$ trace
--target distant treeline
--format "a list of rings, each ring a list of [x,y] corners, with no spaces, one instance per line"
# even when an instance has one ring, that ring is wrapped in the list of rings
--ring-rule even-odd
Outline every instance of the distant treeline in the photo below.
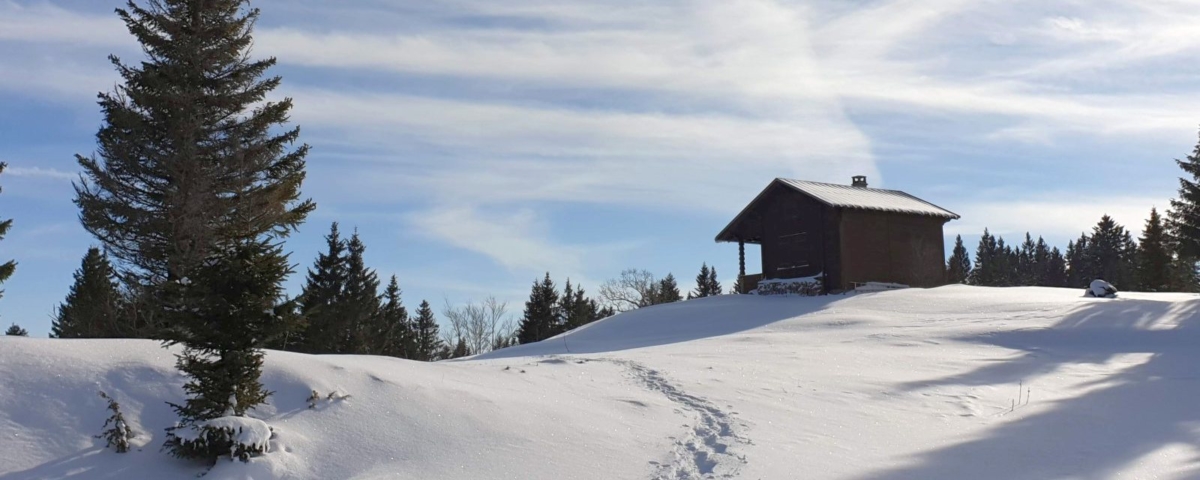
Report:
[[[1085,288],[1093,279],[1103,279],[1125,290],[1148,291],[1199,291],[1194,258],[1188,255],[1180,238],[1182,228],[1171,229],[1174,220],[1162,218],[1156,209],[1152,209],[1141,236],[1136,242],[1130,232],[1106,215],[1088,232],[1068,243],[1065,252],[1050,246],[1040,237],[1035,241],[1028,232],[1022,243],[1014,246],[985,229],[972,259],[959,235],[947,264],[947,278],[949,282],[983,286],[1035,286]]]

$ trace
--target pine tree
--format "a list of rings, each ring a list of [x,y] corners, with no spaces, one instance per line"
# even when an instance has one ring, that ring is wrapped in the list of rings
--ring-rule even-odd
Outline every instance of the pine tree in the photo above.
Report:
[[[0,263],[0,284],[2,284],[11,277],[15,270],[16,265],[15,261],[10,260],[4,263]],[[11,219],[0,220],[0,240],[4,240],[3,239],[11,227],[12,223]],[[0,174],[2,174],[7,165],[6,163],[0,161]],[[2,298],[4,291],[0,288],[0,298]]]
[[[1024,242],[1021,245],[1017,253],[1017,257],[1015,277],[1013,284],[1020,286],[1030,286],[1037,285],[1038,281],[1038,270],[1040,267],[1037,261],[1037,245],[1033,240],[1030,234],[1027,231]]]
[[[687,299],[702,298],[708,296],[708,286],[709,270],[705,261],[702,266],[695,280],[696,286],[695,290],[688,293]]]
[[[341,329],[338,333],[338,337],[342,343],[337,346],[337,353],[371,354],[371,344],[373,331],[379,323],[379,296],[378,291],[379,283],[377,275],[374,271],[366,267],[364,257],[365,247],[356,231],[347,244],[347,266],[346,285],[342,292],[339,312]]]
[[[717,278],[716,267],[709,267],[706,263],[702,263],[702,267],[696,278],[696,289],[688,294],[688,299],[720,295],[723,293],[721,285]]]
[[[568,278],[565,284],[562,295],[558,298],[558,305],[556,309],[559,318],[556,323],[555,331],[559,333],[572,329],[572,319],[572,315],[577,308],[576,303],[577,297],[573,286]]]
[[[74,281],[63,304],[58,307],[55,318],[52,322],[51,337],[60,338],[125,338],[137,336],[131,325],[123,317],[123,302],[115,271],[102,251],[92,246],[82,260],[80,268],[74,273]]]
[[[466,357],[472,354],[467,344],[465,339],[459,338],[454,348],[450,352],[446,358],[452,359]]]
[[[337,222],[332,222],[330,233],[325,236],[327,252],[318,254],[313,266],[308,271],[306,282],[298,299],[300,314],[306,324],[302,330],[297,328],[295,333],[297,338],[290,343],[298,346],[298,350],[309,353],[335,353],[339,347],[335,340],[341,323],[339,302],[343,299],[343,291],[346,287],[348,268],[346,249],[346,242],[341,239]]]
[[[970,258],[963,241],[961,235],[957,235],[952,254],[947,263],[947,281],[951,284],[962,284],[967,282],[971,275],[972,268]]]
[[[1068,283],[1067,263],[1066,259],[1056,246],[1051,249],[1048,257],[1047,266],[1042,286],[1053,287],[1066,287]]]
[[[186,403],[175,406],[183,429],[224,414],[241,415],[267,398],[260,382],[262,348],[280,328],[281,284],[290,271],[279,242],[304,221],[316,204],[299,198],[308,146],[293,147],[300,130],[286,128],[291,100],[268,101],[266,96],[280,84],[279,77],[262,78],[276,60],[250,60],[251,32],[259,14],[242,0],[156,0],[143,9],[131,1],[117,12],[149,58],[131,65],[110,57],[123,81],[114,92],[99,95],[105,123],[97,134],[98,157],[76,156],[86,178],[75,186],[81,221],[140,287],[149,289],[145,306],[163,327],[160,334],[167,343],[185,345],[176,366],[188,376]],[[208,436],[208,442],[188,441],[188,437],[168,435],[168,446],[177,457],[212,459],[229,452],[229,436]]]
[[[1190,247],[1185,247],[1181,237],[1181,213],[1173,206],[1168,211],[1163,222],[1170,245],[1170,250],[1174,258],[1171,269],[1171,290],[1183,292],[1200,292],[1200,273],[1197,269],[1197,261],[1200,257],[1196,257],[1193,253],[1189,252]]]
[[[24,329],[14,323],[6,330],[5,335],[10,336],[28,336],[28,332]]]
[[[1138,260],[1137,287],[1141,290],[1162,292],[1171,290],[1172,284],[1172,266],[1173,260],[1171,252],[1170,240],[1162,220],[1156,209],[1152,208],[1141,237],[1138,242]]]
[[[416,336],[413,342],[415,349],[410,359],[421,361],[432,361],[437,359],[444,346],[439,337],[438,326],[436,319],[430,305],[427,301],[422,301],[417,312],[417,316],[414,320],[413,324]]]
[[[565,319],[563,331],[569,331],[597,320],[598,310],[597,303],[592,299],[587,298],[585,290],[581,287],[574,289],[568,280],[560,302],[560,310]]]
[[[1098,270],[1091,245],[1091,241],[1087,234],[1083,233],[1077,240],[1068,244],[1066,259],[1068,266],[1068,287],[1077,288],[1086,288],[1092,280],[1096,279]]]
[[[975,263],[968,278],[971,285],[984,286],[998,286],[1000,283],[998,271],[999,267],[998,250],[996,238],[986,229],[980,239],[975,257]]]
[[[676,281],[672,274],[669,274],[660,281],[658,287],[655,292],[655,299],[652,304],[660,304],[677,302],[682,300],[683,298]]]
[[[381,355],[406,358],[416,348],[411,345],[415,337],[408,318],[408,313],[401,300],[401,291],[396,276],[393,274],[384,292],[379,310],[379,327],[375,334],[378,340],[375,349],[376,353]]]
[[[535,281],[531,289],[530,299],[525,303],[525,307],[518,331],[518,341],[522,344],[537,342],[560,333],[558,307],[559,297],[554,284],[547,271],[543,280]]]
[[[1051,263],[1051,249],[1042,237],[1039,237],[1032,254],[1033,273],[1031,285],[1042,286],[1051,286],[1050,281],[1051,272],[1054,267]]]
[[[1130,289],[1134,287],[1133,276],[1135,269],[1135,261],[1136,245],[1127,231],[1108,215],[1104,215],[1093,229],[1089,245],[1089,256],[1094,262],[1096,278],[1104,279],[1118,288]]]
[[[169,431],[167,445],[176,457],[212,460],[233,450],[234,439],[220,431],[196,426],[200,421],[227,416],[245,416],[249,410],[264,402],[269,395],[260,381],[264,353],[261,348],[264,341],[278,334],[283,329],[282,312],[295,307],[281,302],[284,296],[282,281],[290,271],[280,246],[265,240],[227,247],[231,251],[191,271],[189,275],[166,285],[167,310],[166,319],[172,327],[164,332],[169,343],[185,345],[184,351],[177,356],[177,368],[190,376],[183,389],[189,395],[183,404],[171,404],[181,418],[180,426]],[[201,440],[189,435],[176,435],[179,429],[196,429],[203,433]]]
[[[1189,259],[1200,259],[1200,144],[1198,142],[1191,155],[1182,160],[1176,160],[1177,165],[1184,171],[1185,175],[1179,179],[1178,198],[1171,201],[1171,229],[1178,243],[1177,250],[1182,257]]]
[[[1017,254],[1007,245],[1002,237],[997,237],[996,242],[996,250],[994,260],[995,270],[994,274],[995,281],[994,286],[1012,286],[1016,277],[1017,267]]]

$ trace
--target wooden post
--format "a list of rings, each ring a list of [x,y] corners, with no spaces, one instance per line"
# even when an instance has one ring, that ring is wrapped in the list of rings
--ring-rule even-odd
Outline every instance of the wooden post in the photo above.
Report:
[[[746,293],[745,291],[744,278],[746,274],[745,265],[745,243],[739,239],[738,245],[739,247],[739,272],[737,285],[739,293]]]

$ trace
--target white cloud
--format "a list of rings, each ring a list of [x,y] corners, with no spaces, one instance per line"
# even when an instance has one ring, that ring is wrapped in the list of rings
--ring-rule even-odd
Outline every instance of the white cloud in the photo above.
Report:
[[[1084,232],[1089,232],[1103,215],[1110,215],[1136,237],[1141,231],[1152,207],[1157,208],[1161,214],[1169,207],[1169,198],[1162,197],[1114,196],[1092,196],[1023,198],[1000,201],[986,201],[958,206],[956,212],[963,216],[962,220],[948,223],[945,230],[946,235],[979,235],[986,227],[991,233],[1010,238],[1022,237],[1027,231],[1035,237],[1040,235],[1050,237],[1073,238]]]
[[[482,212],[470,206],[450,206],[410,214],[408,219],[417,230],[441,242],[484,255],[510,271],[529,272],[554,272],[555,276],[569,277],[580,283],[589,283],[585,273],[591,267],[604,264],[610,255],[634,247],[633,243],[613,244],[577,245],[560,243],[550,240],[550,225],[538,217],[537,213],[529,209],[499,212],[495,211]]]
[[[0,41],[7,40],[28,43],[57,43],[70,45],[74,47],[85,46],[101,47],[105,46],[131,48],[136,48],[136,43],[130,36],[122,23],[115,14],[97,15],[82,14],[47,3],[40,2],[23,5],[10,0],[0,1]]]
[[[811,111],[812,119],[800,123],[712,114],[679,114],[584,111],[434,99],[397,95],[351,95],[315,90],[289,90],[290,95],[299,99],[294,116],[300,124],[331,130],[358,141],[358,145],[386,150],[398,142],[420,142],[451,149],[461,156],[445,163],[399,157],[391,163],[405,166],[391,171],[376,168],[358,173],[356,182],[404,187],[390,190],[403,195],[420,193],[458,202],[486,204],[547,200],[604,203],[727,211],[735,205],[721,192],[754,190],[776,175],[842,181],[854,174],[877,175],[865,137],[833,112]],[[697,198],[694,192],[702,186],[714,186],[714,194]]]
[[[32,167],[12,166],[11,164],[4,170],[3,175],[10,175],[14,177],[42,178],[65,181],[73,181],[78,179],[78,174],[72,173],[50,168],[38,167],[34,166]]]

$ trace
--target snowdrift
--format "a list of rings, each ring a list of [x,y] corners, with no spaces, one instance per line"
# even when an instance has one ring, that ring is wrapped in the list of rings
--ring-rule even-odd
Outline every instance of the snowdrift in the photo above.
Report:
[[[386,478],[459,479],[677,479],[732,478],[927,479],[1200,478],[1200,409],[1194,406],[1200,394],[1200,296],[1124,293],[1117,299],[1084,298],[1074,289],[948,287],[831,297],[722,296],[653,307],[619,315],[539,343],[517,347],[466,360],[429,364],[366,356],[315,356],[269,351],[264,378],[272,399],[252,414],[274,428],[269,453],[248,463],[220,461],[206,479],[363,479]],[[60,340],[1,337],[0,342],[0,479],[194,478],[207,467],[175,460],[158,450],[174,418],[165,401],[181,401],[183,379],[173,370],[173,353],[148,340]],[[99,389],[116,398],[136,436],[130,453],[116,454],[96,438],[108,413]],[[323,397],[310,407],[307,398],[314,389]]]

